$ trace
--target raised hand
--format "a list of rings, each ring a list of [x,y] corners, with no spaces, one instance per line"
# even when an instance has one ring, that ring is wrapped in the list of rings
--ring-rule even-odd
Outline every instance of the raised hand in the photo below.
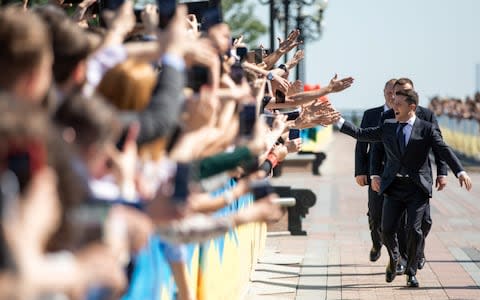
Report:
[[[282,40],[281,38],[277,38],[279,42],[279,48],[278,50],[282,53],[286,53],[288,52],[302,43],[302,41],[298,41],[298,37],[300,36],[300,31],[299,29],[295,29],[289,34],[286,40]]]
[[[293,82],[288,90],[287,96],[288,96],[303,92],[304,88],[303,82],[301,80],[297,80]]]
[[[348,77],[338,80],[337,81],[338,76],[336,73],[335,75],[331,80],[328,86],[330,92],[339,92],[344,90],[348,88],[352,85],[354,80],[352,77]]]
[[[141,18],[143,26],[144,24],[145,29],[145,33],[153,35],[156,34],[159,22],[159,15],[157,11],[157,6],[152,4],[147,4],[144,9],[141,13]]]
[[[298,50],[294,55],[286,64],[287,68],[290,69],[294,68],[304,57],[304,50]]]

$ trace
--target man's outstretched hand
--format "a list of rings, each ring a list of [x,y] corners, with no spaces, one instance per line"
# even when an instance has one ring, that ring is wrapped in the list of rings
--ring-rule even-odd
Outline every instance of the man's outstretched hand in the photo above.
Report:
[[[337,81],[338,76],[336,73],[335,75],[331,80],[328,87],[330,91],[330,93],[333,93],[342,91],[348,88],[352,85],[354,80],[352,77],[348,77],[338,80]]]

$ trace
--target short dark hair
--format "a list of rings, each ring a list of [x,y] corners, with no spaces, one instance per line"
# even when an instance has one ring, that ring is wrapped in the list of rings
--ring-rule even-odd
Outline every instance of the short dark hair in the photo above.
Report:
[[[418,106],[419,99],[418,94],[415,90],[411,89],[408,90],[396,92],[397,95],[402,95],[406,97],[406,99],[405,101],[409,104],[416,104],[414,105]]]
[[[385,83],[384,89],[386,89],[389,84],[395,84],[397,80],[398,79],[393,78],[389,80]]]
[[[398,85],[403,86],[407,84],[409,84],[413,87],[411,88],[414,89],[414,85],[412,80],[408,78],[404,77],[402,78],[400,78],[395,82],[394,87]]]
[[[114,107],[107,103],[103,98],[96,94],[90,97],[86,97],[80,93],[78,93],[65,100],[60,106],[55,114],[54,119],[60,127],[70,127],[75,130],[75,143],[82,148],[99,143],[111,142],[115,143],[121,134],[122,127],[120,121],[117,117],[117,113]]]
[[[87,35],[78,25],[74,23],[62,9],[52,5],[47,5],[36,8],[35,11],[45,22],[51,34],[53,52],[54,56],[53,71],[54,78],[57,83],[64,83],[70,76],[80,61],[86,59],[90,52],[90,44]]]
[[[28,11],[24,11],[23,8],[13,6],[0,9],[0,70],[0,87],[6,89],[12,88],[20,76],[29,72],[38,66],[47,55],[51,55],[51,48],[50,37],[47,28],[39,17]]]

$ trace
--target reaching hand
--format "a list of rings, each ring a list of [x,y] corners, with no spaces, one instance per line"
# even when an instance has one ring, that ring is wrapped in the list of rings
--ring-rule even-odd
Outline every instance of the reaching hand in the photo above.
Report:
[[[437,191],[441,191],[447,184],[446,176],[437,176],[435,186],[437,189]]]
[[[355,178],[357,184],[362,187],[367,185],[368,183],[367,179],[367,175],[357,175]]]
[[[282,77],[277,75],[278,74],[273,74],[272,89],[274,91],[278,89],[279,90],[286,94],[290,86],[290,84],[288,80]]]
[[[352,85],[354,80],[352,77],[348,77],[338,80],[337,81],[338,76],[336,73],[335,75],[331,80],[328,87],[329,87],[330,92],[339,92],[344,90],[348,88]]]
[[[232,47],[234,49],[235,49],[239,47],[243,44],[243,40],[244,36],[242,35],[240,36],[234,40]]]
[[[461,187],[466,186],[464,187],[468,190],[466,191],[470,191],[472,187],[472,183],[471,179],[466,172],[461,174],[460,174],[459,178],[458,176],[459,182]]]
[[[279,42],[279,48],[278,50],[282,53],[286,53],[288,52],[303,42],[297,40],[300,35],[300,31],[299,29],[295,29],[289,34],[286,40],[283,40],[279,38],[277,38]]]
[[[285,146],[287,147],[288,153],[295,153],[300,151],[301,149],[301,144],[302,146],[301,140],[300,138],[296,138],[298,139],[290,140],[285,142]]]
[[[159,15],[157,11],[157,5],[147,4],[144,9],[141,13],[141,17],[142,23],[145,27],[145,30],[146,34],[156,34],[159,22]]]
[[[298,93],[300,93],[304,91],[304,86],[302,81],[301,80],[297,80],[293,82],[288,90],[287,96],[294,95]]]
[[[286,64],[289,70],[290,69],[294,68],[304,57],[304,50],[298,50],[294,55]]]

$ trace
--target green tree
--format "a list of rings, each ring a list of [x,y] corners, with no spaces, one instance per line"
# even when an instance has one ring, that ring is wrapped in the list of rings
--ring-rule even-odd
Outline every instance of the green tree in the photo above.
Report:
[[[267,28],[259,19],[254,17],[254,4],[243,0],[222,0],[222,6],[224,17],[224,21],[231,27],[233,36],[236,37],[242,35],[244,36],[244,42],[251,47],[259,46],[255,42],[261,35],[266,33]]]

